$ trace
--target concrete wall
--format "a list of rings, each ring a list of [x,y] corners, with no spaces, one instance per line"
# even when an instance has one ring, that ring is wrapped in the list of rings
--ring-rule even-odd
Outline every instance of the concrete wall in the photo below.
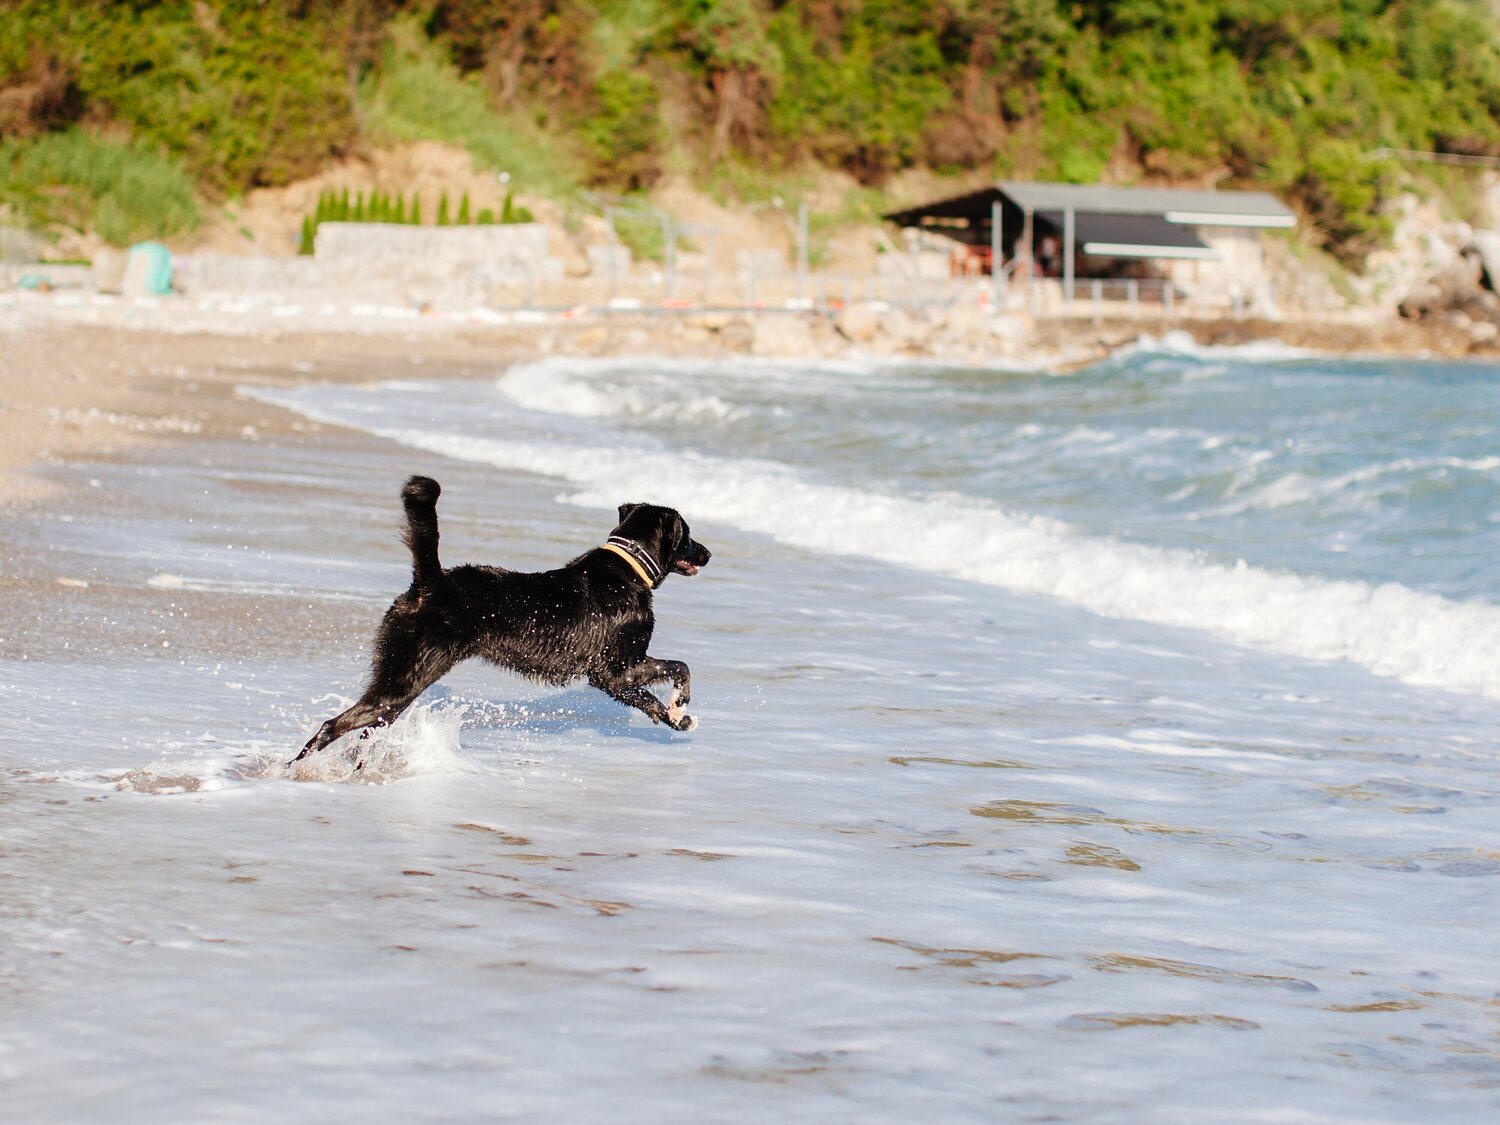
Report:
[[[451,227],[408,226],[395,224],[337,222],[320,224],[316,238],[316,257],[319,262],[356,263],[362,267],[388,262],[412,263],[431,270],[447,267],[483,268],[494,276],[510,275],[523,280],[527,275],[544,276],[548,273],[548,233],[541,223]]]
[[[1196,299],[1214,305],[1227,305],[1235,301],[1262,301],[1267,290],[1267,283],[1260,229],[1200,226],[1193,229],[1200,239],[1220,255],[1217,261],[1175,262],[1172,276]]]
[[[203,254],[173,255],[174,288],[189,294],[247,291],[319,290],[328,288],[335,279],[327,263],[308,257],[267,257]]]
[[[40,239],[34,233],[21,228],[10,226],[0,226],[0,262],[9,263],[25,263],[34,262],[38,259],[41,249]]]
[[[534,224],[456,227],[421,227],[392,224],[324,223],[318,229],[315,256],[273,257],[191,254],[174,256],[175,288],[191,295],[255,292],[392,299],[420,303],[483,303],[493,286],[521,288],[562,277],[563,262],[547,256],[548,236],[545,226]]]
[[[0,264],[0,288],[14,288],[24,276],[33,276],[44,279],[49,286],[56,288],[82,288],[88,285],[90,274],[89,267],[82,265],[63,265],[32,263],[28,264]]]

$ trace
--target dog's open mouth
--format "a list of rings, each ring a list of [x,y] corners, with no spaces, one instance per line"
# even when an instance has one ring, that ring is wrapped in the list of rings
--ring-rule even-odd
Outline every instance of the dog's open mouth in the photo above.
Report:
[[[693,576],[699,573],[700,567],[684,559],[679,559],[674,562],[673,567],[674,572],[689,576]]]

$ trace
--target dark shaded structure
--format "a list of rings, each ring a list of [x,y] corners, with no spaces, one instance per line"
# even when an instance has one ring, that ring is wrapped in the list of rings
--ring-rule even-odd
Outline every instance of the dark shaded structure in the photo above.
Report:
[[[979,190],[886,214],[883,218],[902,226],[942,235],[964,247],[961,272],[993,276],[997,257],[1005,274],[1061,278],[1069,295],[1076,275],[1113,278],[1169,276],[1172,261],[1221,262],[1239,244],[1252,240],[1258,262],[1259,230],[1294,226],[1295,216],[1283,203],[1267,193],[1125,187],[1036,182],[1002,181]]]

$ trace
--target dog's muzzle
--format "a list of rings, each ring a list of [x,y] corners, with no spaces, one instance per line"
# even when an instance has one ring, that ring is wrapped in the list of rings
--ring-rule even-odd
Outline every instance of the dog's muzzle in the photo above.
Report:
[[[683,548],[681,552],[672,564],[672,571],[687,576],[695,576],[703,566],[708,564],[712,554],[699,543],[690,540]]]

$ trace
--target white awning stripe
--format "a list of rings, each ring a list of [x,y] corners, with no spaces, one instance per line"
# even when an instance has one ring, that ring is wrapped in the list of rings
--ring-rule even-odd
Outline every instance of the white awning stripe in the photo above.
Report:
[[[1295,217],[1291,215],[1267,215],[1180,211],[1167,211],[1163,217],[1169,223],[1188,225],[1227,226],[1288,229],[1295,225]]]
[[[1082,245],[1083,254],[1104,257],[1152,258],[1214,260],[1221,256],[1213,248],[1201,247],[1164,246],[1120,243],[1089,242]]]

